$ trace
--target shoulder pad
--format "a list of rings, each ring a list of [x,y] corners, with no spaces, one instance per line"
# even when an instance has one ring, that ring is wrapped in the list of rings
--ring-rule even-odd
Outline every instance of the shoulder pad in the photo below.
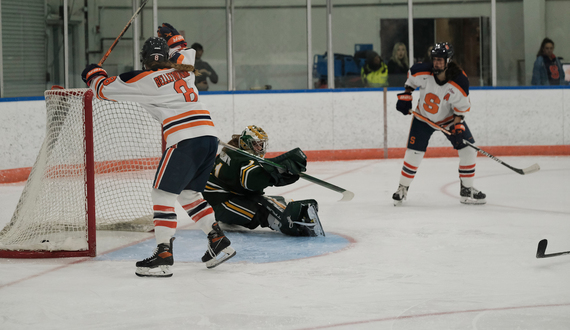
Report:
[[[137,71],[133,71],[120,74],[119,77],[123,82],[127,82],[140,74],[144,73],[146,71],[140,70],[135,70]]]
[[[464,72],[462,72],[449,82],[450,83],[460,90],[465,96],[469,96],[469,82],[468,78]]]
[[[415,75],[421,72],[425,72],[431,74],[432,74],[432,68],[433,66],[431,62],[426,62],[428,63],[418,63],[413,65],[410,69],[410,73],[411,75]]]

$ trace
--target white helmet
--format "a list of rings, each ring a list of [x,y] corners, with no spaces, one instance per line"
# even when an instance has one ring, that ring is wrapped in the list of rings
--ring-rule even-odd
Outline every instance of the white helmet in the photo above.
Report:
[[[245,128],[241,134],[239,138],[239,145],[240,149],[244,150],[253,154],[260,157],[264,157],[267,150],[268,136],[264,130],[260,127],[254,125],[250,125]]]

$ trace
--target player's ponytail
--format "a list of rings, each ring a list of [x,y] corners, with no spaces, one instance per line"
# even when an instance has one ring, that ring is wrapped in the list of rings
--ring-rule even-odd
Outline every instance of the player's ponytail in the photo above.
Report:
[[[168,67],[171,68],[181,71],[194,72],[195,75],[198,76],[200,75],[200,72],[196,71],[194,66],[193,65],[183,64],[177,63],[167,62]]]
[[[196,71],[194,66],[186,64],[174,63],[167,61],[162,61],[158,62],[152,62],[145,65],[150,69],[154,71],[159,69],[170,68],[177,69],[175,70],[181,71],[194,72],[195,75],[198,76],[200,75],[200,72]]]

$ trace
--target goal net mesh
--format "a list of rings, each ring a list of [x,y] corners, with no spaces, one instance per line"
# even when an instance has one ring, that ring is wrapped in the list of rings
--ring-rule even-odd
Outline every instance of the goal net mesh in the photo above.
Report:
[[[46,124],[46,136],[11,220],[0,233],[0,250],[44,250],[49,251],[62,250],[73,251],[87,249],[87,224],[86,147],[84,117],[84,98],[88,88],[45,91],[47,119]],[[92,99],[94,173],[95,179],[95,204],[96,224],[97,230],[149,231],[153,228],[151,190],[154,174],[162,153],[162,143],[161,124],[135,102],[115,102]]]

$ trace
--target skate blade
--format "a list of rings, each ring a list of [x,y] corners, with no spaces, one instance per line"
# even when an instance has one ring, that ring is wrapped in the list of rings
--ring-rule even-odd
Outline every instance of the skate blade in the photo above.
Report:
[[[142,267],[137,267],[135,274],[140,277],[171,277],[173,274],[168,265],[164,265],[156,268]]]
[[[401,206],[403,204],[403,200],[393,200],[394,204],[394,206]]]
[[[208,261],[206,261],[206,266],[208,269],[213,268],[226,261],[236,255],[236,251],[232,247],[228,247],[221,251],[221,253],[215,258],[211,259]]]
[[[460,201],[462,204],[475,205],[482,205],[486,203],[486,200],[484,199],[474,199],[470,197],[462,197],[461,196]]]

